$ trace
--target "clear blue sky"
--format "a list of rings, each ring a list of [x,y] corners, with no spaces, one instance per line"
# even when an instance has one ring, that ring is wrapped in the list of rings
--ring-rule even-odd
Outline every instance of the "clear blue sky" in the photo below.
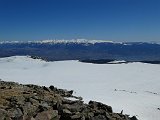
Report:
[[[30,40],[57,39],[74,39],[78,38],[95,39],[100,39],[118,41],[147,41],[145,42],[154,41],[160,41],[160,0],[0,0],[0,41],[9,40],[9,41],[14,40]]]

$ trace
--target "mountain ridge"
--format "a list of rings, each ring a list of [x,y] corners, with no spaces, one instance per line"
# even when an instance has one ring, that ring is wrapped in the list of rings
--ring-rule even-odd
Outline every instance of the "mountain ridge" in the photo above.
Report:
[[[5,41],[6,42],[1,42],[0,47],[0,57],[6,57],[19,55],[23,56],[27,55],[32,56],[37,56],[45,59],[49,61],[70,60],[79,60],[94,59],[92,60],[105,59],[121,60],[130,61],[160,61],[160,44],[156,43],[136,42],[121,42],[103,41],[99,41],[79,40],[70,40],[72,41],[66,40],[62,40],[58,41],[54,40],[48,40],[50,41],[43,40],[45,41],[35,41],[21,42],[17,41],[13,42],[9,42]]]

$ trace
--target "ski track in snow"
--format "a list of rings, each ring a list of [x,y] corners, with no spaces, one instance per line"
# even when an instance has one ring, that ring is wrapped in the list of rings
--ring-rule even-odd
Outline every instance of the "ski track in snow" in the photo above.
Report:
[[[135,115],[141,120],[159,120],[160,116],[160,110],[157,109],[160,108],[160,65],[156,65],[143,63],[116,64],[99,64],[83,63],[76,61],[67,61],[45,62],[46,61],[32,59],[26,56],[15,56],[11,57],[5,58],[0,58],[0,79],[7,81],[13,81],[18,82],[24,84],[34,84],[48,86],[53,85],[57,87],[76,91],[73,93],[77,96],[82,96],[85,102],[92,100],[98,101],[112,106],[114,111],[115,112],[119,112],[124,111],[124,114]]]

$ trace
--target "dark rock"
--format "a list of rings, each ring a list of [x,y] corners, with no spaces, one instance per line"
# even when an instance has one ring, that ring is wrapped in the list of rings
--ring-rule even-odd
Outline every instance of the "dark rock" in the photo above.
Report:
[[[20,108],[13,108],[8,111],[9,115],[12,119],[21,119],[23,115],[23,114]]]
[[[112,113],[111,116],[116,119],[120,120],[122,120],[120,119],[125,117],[120,115],[122,114],[118,114]]]
[[[71,97],[75,98],[79,100],[83,100],[83,98],[81,97],[73,96]]]
[[[0,109],[0,120],[11,120],[11,119],[7,113],[7,111],[3,109]]]
[[[0,89],[6,89],[6,87],[2,86]]]
[[[99,116],[95,116],[90,120],[107,120],[107,118],[103,115],[97,115]]]
[[[45,111],[38,113],[36,117],[35,116],[35,120],[59,120],[58,113],[58,111],[54,110],[47,110],[49,111]]]
[[[55,88],[52,84],[49,88],[53,91],[55,90]]]
[[[73,94],[73,90],[71,90],[69,91],[67,92],[72,95]]]
[[[23,118],[23,120],[35,120],[32,116],[24,115]]]
[[[42,112],[48,110],[48,108],[41,105],[39,105],[37,110],[38,112]]]
[[[74,114],[76,115],[72,115],[71,118],[73,120],[77,120],[81,119],[81,115],[79,114]]]
[[[72,114],[68,109],[64,109],[63,108],[62,113],[60,117],[60,120],[71,120],[70,116],[72,116]]]
[[[62,104],[73,104],[79,101],[74,101],[66,99],[63,99],[62,102]]]
[[[23,112],[24,115],[26,115],[32,116],[36,115],[37,109],[38,109],[38,105],[32,105],[32,103],[31,102],[27,102],[23,105],[21,105]]]
[[[100,110],[101,109],[107,111],[111,113],[113,112],[112,109],[112,107],[99,102],[91,101],[90,100],[89,105],[91,108]]]
[[[50,89],[47,87],[43,86],[43,89],[49,92],[50,92]]]
[[[63,109],[63,114],[67,115],[71,115],[72,113],[67,109]]]
[[[31,102],[32,105],[39,105],[39,101],[37,99],[39,98],[36,98],[36,96],[33,97],[28,99],[28,102]],[[35,97],[36,99],[34,99]]]
[[[73,104],[63,104],[62,107],[66,109],[68,109],[72,112],[82,112],[85,108],[86,106],[82,103],[84,102],[79,101]]]
[[[134,116],[129,119],[131,120],[139,120],[135,117],[137,116]]]

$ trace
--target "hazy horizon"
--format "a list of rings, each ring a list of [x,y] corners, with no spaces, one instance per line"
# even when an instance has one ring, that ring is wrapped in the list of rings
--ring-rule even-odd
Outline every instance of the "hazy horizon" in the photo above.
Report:
[[[105,39],[107,40],[103,39],[82,39],[76,38],[78,39],[41,39],[37,40],[39,39],[35,40],[0,40],[0,43],[11,42],[15,43],[20,42],[25,42],[23,43],[30,42],[57,42],[55,41],[59,42],[57,41],[62,42],[77,42],[75,41],[82,42],[106,42],[121,43],[128,43],[126,42],[131,43],[136,43],[140,42],[147,43],[160,43],[160,41],[142,41],[144,40],[135,41],[137,40],[133,41],[126,41],[128,40],[124,41],[122,41],[118,40],[120,41],[109,40]]]

